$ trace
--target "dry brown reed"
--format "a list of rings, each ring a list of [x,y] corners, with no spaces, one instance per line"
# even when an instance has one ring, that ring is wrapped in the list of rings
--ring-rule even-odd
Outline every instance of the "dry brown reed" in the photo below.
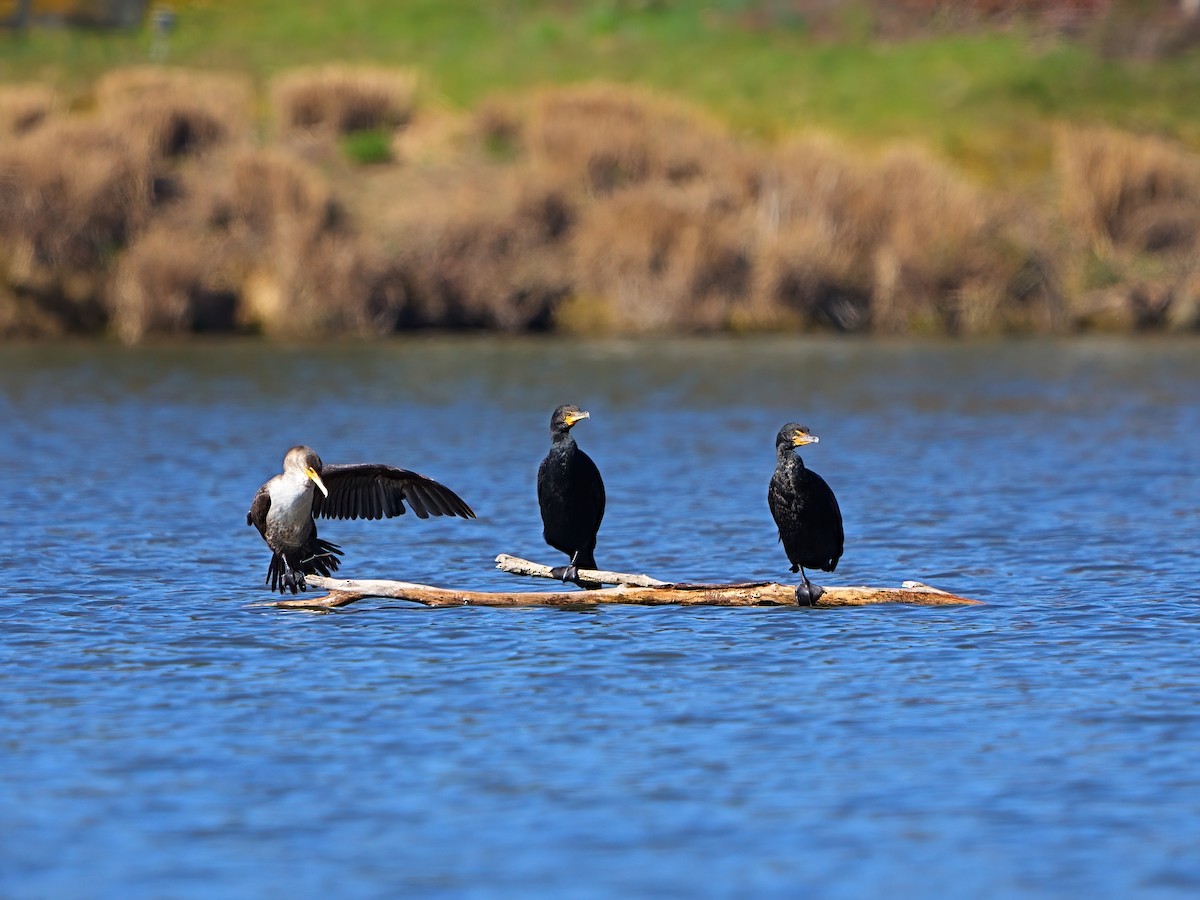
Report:
[[[61,108],[63,102],[57,91],[48,86],[36,83],[0,85],[0,146],[4,145],[7,139],[22,135],[45,121]]]
[[[486,166],[467,173],[457,173],[452,188],[441,184],[415,185],[405,210],[398,212],[388,230],[408,292],[401,324],[410,327],[492,328],[509,331],[549,328],[556,308],[571,288],[568,244],[578,213],[575,201],[556,187],[547,185],[526,171]]]
[[[578,294],[585,298],[603,298],[603,315],[592,312],[591,322],[620,332],[711,331],[723,329],[739,318],[738,311],[746,302],[751,272],[751,257],[734,216],[701,196],[662,184],[621,189],[598,201],[583,219],[574,246]]]
[[[863,159],[824,138],[797,141],[780,150],[762,191],[757,218],[762,250],[756,280],[760,309],[803,325],[849,331],[982,333],[1027,325],[1033,286],[1026,283],[1033,276],[1034,245],[997,202],[953,175],[948,168],[914,147],[891,149],[878,161]],[[1055,299],[1047,284],[1038,289],[1041,319],[1052,320]]]
[[[152,228],[135,240],[121,256],[115,270],[109,302],[112,314],[111,328],[121,340],[131,344],[155,334],[182,334],[207,331],[233,331],[236,327],[237,297],[235,286],[220,280],[220,248],[216,241],[198,236],[194,230],[158,226]]]
[[[1063,208],[1067,219],[1082,229],[1101,253],[1116,247],[1137,251],[1157,252],[1193,246],[1200,231],[1200,157],[1158,137],[1134,135],[1103,128],[1061,128],[1057,136],[1055,160],[1062,191]]]
[[[970,334],[1086,328],[1200,328],[1200,161],[1166,141],[1092,129],[1063,129],[1056,152],[1061,205],[993,193],[971,184],[926,151],[904,146],[866,157],[829,138],[800,137],[772,149],[740,141],[702,114],[643,90],[596,85],[541,91],[525,101],[490,101],[469,122],[453,115],[423,116],[389,164],[362,169],[326,157],[319,167],[307,161],[305,141],[287,140],[263,147],[253,141],[252,93],[246,82],[158,67],[115,71],[98,84],[87,112],[71,112],[50,92],[0,92],[0,206],[0,336],[111,329],[124,340],[208,330],[260,332],[272,336],[374,335],[421,327],[640,333],[766,329]],[[276,114],[293,136],[311,128],[330,137],[361,127],[395,127],[413,114],[413,83],[407,73],[319,70],[281,77],[273,86]]]
[[[357,232],[326,179],[312,166],[280,150],[250,150],[230,161],[226,181],[211,202],[210,219],[246,262],[239,322],[274,336],[310,336],[344,332],[355,333],[387,331],[393,326],[386,303],[382,308],[373,286],[383,267],[371,242]]]
[[[414,114],[417,85],[416,75],[410,70],[367,67],[327,66],[288,72],[276,77],[270,87],[273,116],[278,132],[284,137],[307,134],[334,137],[369,129],[394,129],[404,126]]]
[[[131,143],[137,143],[152,157],[169,159],[203,154],[225,144],[246,142],[251,132],[254,94],[250,80],[237,76],[163,67],[146,66],[117,69],[103,76],[96,84],[94,92],[97,109],[128,137]]]
[[[1067,268],[1074,283],[1071,315],[1078,328],[1194,330],[1200,322],[1195,297],[1200,277],[1200,157],[1162,138],[1129,134],[1103,128],[1063,128],[1057,134],[1055,163],[1061,191],[1062,215],[1071,232],[1079,236]]]
[[[89,330],[103,324],[103,294],[110,264],[131,237],[147,222],[156,199],[154,169],[148,160],[109,124],[92,118],[52,119],[0,151],[0,264],[12,286],[59,321],[64,330]]]
[[[312,337],[343,334],[378,334],[393,331],[399,311],[396,292],[387,282],[389,272],[373,241],[357,233],[326,179],[312,166],[282,150],[233,150],[188,173],[181,184],[182,200],[123,254],[110,290],[113,331],[130,343],[149,335],[218,330],[259,332],[276,337]]]
[[[524,148],[547,180],[584,189],[598,196],[637,184],[656,181],[681,186],[702,180],[732,191],[735,196],[744,193],[751,172],[746,159],[749,154],[703,114],[684,105],[641,89],[608,85],[591,85],[543,91],[534,98],[523,136]]]

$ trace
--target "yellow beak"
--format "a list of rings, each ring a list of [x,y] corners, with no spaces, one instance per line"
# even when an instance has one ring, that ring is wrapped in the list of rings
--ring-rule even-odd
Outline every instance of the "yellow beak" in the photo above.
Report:
[[[796,433],[793,438],[793,443],[796,447],[812,444],[819,443],[819,438],[815,435],[803,433]]]
[[[572,426],[579,421],[590,417],[590,413],[586,411],[580,411],[577,413],[573,413],[567,414],[564,418],[567,425]]]
[[[306,474],[309,479],[311,479],[327,498],[329,496],[329,492],[318,473],[311,467],[306,468]]]

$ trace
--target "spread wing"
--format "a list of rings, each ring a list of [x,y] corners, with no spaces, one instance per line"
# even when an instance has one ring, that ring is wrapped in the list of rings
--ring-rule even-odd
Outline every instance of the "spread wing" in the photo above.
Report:
[[[330,494],[327,498],[319,491],[313,491],[313,518],[355,519],[360,518],[373,520],[403,515],[409,507],[422,520],[431,516],[458,516],[464,518],[475,518],[474,512],[455,492],[435,480],[411,471],[380,464],[324,465],[320,476]]]

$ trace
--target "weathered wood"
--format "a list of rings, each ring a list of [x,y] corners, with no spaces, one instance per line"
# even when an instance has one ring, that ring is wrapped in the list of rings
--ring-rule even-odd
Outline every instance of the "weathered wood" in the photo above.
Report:
[[[391,580],[346,580],[310,575],[305,579],[309,585],[329,591],[326,596],[298,597],[276,601],[276,607],[317,610],[337,608],[367,597],[389,598],[414,602],[430,607],[464,606],[515,607],[540,606],[575,608],[603,604],[707,606],[798,606],[793,586],[767,582],[754,582],[735,584],[686,584],[628,585],[585,591],[574,589],[544,592],[510,592],[466,591]],[[974,605],[981,602],[915,583],[898,588],[825,586],[825,592],[816,605],[824,608],[892,603],[923,605]],[[589,581],[597,574],[623,575],[586,570],[582,573]],[[510,557],[519,563],[538,568],[536,564]]]
[[[644,574],[633,574],[613,572],[604,570],[577,569],[580,580],[606,584],[651,587],[667,586],[671,583],[652,578]],[[495,558],[496,568],[512,574],[557,579],[551,567],[506,554],[500,554]]]

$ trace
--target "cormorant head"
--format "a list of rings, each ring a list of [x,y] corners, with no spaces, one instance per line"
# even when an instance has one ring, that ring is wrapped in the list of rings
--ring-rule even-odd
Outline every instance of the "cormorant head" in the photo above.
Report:
[[[794,422],[784,425],[777,435],[776,442],[777,450],[791,450],[798,447],[819,442],[819,438],[815,435],[811,434],[808,427]]]
[[[551,417],[550,428],[552,435],[560,435],[568,433],[577,422],[590,417],[589,412],[580,410],[576,405],[566,404],[555,409]]]
[[[319,456],[309,446],[299,445],[290,449],[284,457],[283,467],[285,474],[291,472],[313,481],[326,497],[329,493],[320,476],[323,465]]]

